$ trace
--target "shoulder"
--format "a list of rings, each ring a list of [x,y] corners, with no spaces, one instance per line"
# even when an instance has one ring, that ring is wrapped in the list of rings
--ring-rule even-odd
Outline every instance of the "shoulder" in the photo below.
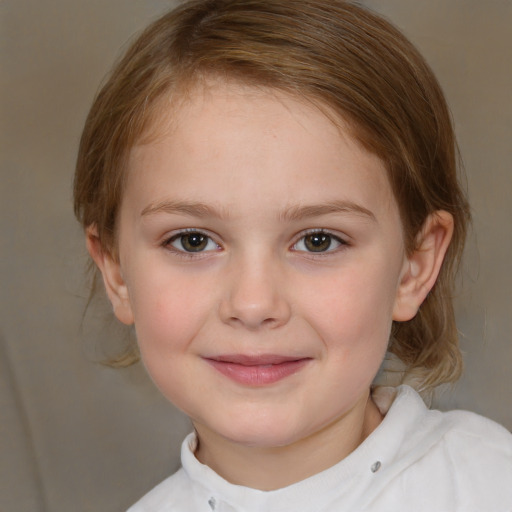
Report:
[[[471,412],[461,411],[442,412],[428,409],[417,392],[405,385],[395,388],[382,388],[375,395],[376,404],[385,416],[383,422],[368,439],[368,449],[381,464],[363,498],[365,511],[387,511],[396,510],[396,503],[402,503],[402,510],[457,512],[512,512],[512,434],[495,422]]]
[[[443,434],[426,455],[424,467],[431,469],[427,482],[431,490],[450,497],[450,501],[457,504],[456,510],[481,511],[479,510],[508,511],[512,510],[512,434],[495,422],[476,414],[464,411],[441,412],[445,429]]]
[[[415,447],[423,447],[427,453],[433,453],[440,452],[455,459],[467,459],[468,466],[476,461],[489,460],[502,461],[507,467],[512,469],[512,433],[497,423],[487,418],[472,412],[460,410],[444,412],[428,409],[423,403],[421,398],[413,389],[403,385],[399,390],[391,411],[396,404],[395,414],[400,421],[407,416],[407,425],[408,449]]]
[[[456,410],[442,413],[444,422],[448,427],[446,437],[454,443],[463,439],[470,442],[477,442],[483,444],[491,451],[503,452],[509,456],[512,456],[512,433],[499,424],[487,418],[472,412],[459,410]]]
[[[457,411],[443,412],[429,409],[421,402],[421,398],[409,387],[398,391],[395,401],[389,411],[391,418],[404,423],[400,444],[395,453],[394,476],[390,479],[400,483],[401,489],[407,489],[405,501],[409,498],[428,505],[426,510],[481,511],[481,510],[512,511],[512,434],[502,426],[489,419],[468,411]]]
[[[466,410],[453,410],[445,412],[424,407],[422,412],[417,413],[414,425],[420,436],[432,438],[433,442],[431,447],[432,451],[441,450],[446,455],[458,460],[463,459],[469,466],[476,461],[489,460],[502,461],[510,468],[512,464],[512,433],[499,424],[481,415]],[[406,391],[409,398],[405,402],[419,401],[420,396],[409,387]]]
[[[442,451],[458,469],[465,467],[487,475],[479,480],[489,480],[507,482],[512,482],[512,434],[502,426],[487,418],[471,412],[459,410],[441,413],[445,427],[443,436],[440,438],[437,449]],[[473,473],[470,477],[472,481],[478,480]]]

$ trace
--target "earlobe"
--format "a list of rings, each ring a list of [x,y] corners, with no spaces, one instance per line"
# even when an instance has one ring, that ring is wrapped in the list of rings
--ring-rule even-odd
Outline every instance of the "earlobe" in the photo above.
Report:
[[[86,231],[86,244],[88,252],[101,272],[106,291],[116,316],[122,323],[129,325],[133,324],[133,316],[127,287],[121,272],[120,264],[107,252],[103,249],[95,226],[89,226]]]
[[[422,229],[418,235],[416,248],[405,262],[397,292],[393,313],[393,321],[407,321],[412,319],[434,285],[438,276],[453,233],[453,218],[451,214],[445,211],[436,211],[427,217]]]

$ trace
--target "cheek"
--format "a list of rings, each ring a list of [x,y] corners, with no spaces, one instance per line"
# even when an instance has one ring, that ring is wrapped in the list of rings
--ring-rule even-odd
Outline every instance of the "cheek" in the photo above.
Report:
[[[382,347],[387,347],[392,321],[392,315],[396,289],[396,278],[385,264],[346,268],[335,275],[326,276],[315,283],[315,287],[306,287],[310,292],[306,298],[299,288],[296,293],[303,295],[303,304],[309,304],[308,320],[322,335],[323,339],[332,343],[337,350],[341,351],[357,349],[382,352]]]
[[[164,357],[185,349],[192,340],[205,321],[207,316],[212,309],[209,295],[201,292],[196,286],[204,286],[204,283],[197,283],[193,280],[187,280],[178,275],[162,278],[163,273],[149,273],[149,272],[137,279],[137,286],[129,290],[133,311],[138,341],[142,354],[156,354]]]
[[[133,308],[136,334],[143,364],[154,383],[167,399],[186,412],[188,406],[185,388],[192,386],[196,389],[202,381],[194,373],[194,367],[189,367],[197,334],[204,324],[213,308],[207,294],[200,292],[186,280],[172,279],[162,280],[161,273],[155,277],[149,273],[138,279],[138,286],[130,290]]]
[[[348,395],[357,394],[370,386],[378,372],[387,351],[392,323],[392,301],[390,297],[393,287],[377,286],[372,275],[358,280],[353,273],[350,277],[338,280],[336,288],[322,298],[316,297],[316,308],[309,320],[322,339],[325,352],[332,363],[329,367],[332,382],[337,382],[337,389],[344,389]]]

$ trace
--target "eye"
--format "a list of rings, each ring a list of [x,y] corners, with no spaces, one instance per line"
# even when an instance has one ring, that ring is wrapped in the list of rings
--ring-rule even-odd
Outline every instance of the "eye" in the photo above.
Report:
[[[324,231],[317,231],[306,234],[302,237],[293,245],[293,249],[297,251],[303,251],[313,253],[322,253],[334,251],[341,246],[347,244],[341,239],[334,235]]]
[[[195,253],[217,250],[219,247],[210,237],[205,234],[198,231],[190,231],[188,232],[183,232],[175,235],[165,242],[165,246],[170,246],[180,252]]]

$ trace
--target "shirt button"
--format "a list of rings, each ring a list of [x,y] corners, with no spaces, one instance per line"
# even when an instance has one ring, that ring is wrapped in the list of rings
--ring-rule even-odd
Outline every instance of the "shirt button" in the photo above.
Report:
[[[372,473],[376,473],[379,470],[381,466],[381,462],[380,461],[376,461],[371,467],[371,468]]]

